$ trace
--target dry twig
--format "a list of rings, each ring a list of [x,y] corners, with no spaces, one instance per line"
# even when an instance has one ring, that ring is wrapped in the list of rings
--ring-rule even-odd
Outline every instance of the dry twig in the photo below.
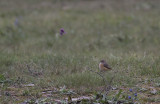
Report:
[[[94,73],[95,73],[101,77],[103,81],[104,85],[104,89],[102,89],[100,93],[102,93],[104,90],[107,96],[112,87],[111,86],[112,83],[114,78],[115,78],[115,73],[114,75],[109,82],[107,81],[101,73],[94,71],[89,68],[88,69],[88,70]]]

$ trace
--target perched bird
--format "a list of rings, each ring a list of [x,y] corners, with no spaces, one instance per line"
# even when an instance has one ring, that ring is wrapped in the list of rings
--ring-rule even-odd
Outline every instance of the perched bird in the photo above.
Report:
[[[99,67],[100,71],[107,71],[111,70],[111,67],[107,64],[105,60],[101,60],[99,64]]]

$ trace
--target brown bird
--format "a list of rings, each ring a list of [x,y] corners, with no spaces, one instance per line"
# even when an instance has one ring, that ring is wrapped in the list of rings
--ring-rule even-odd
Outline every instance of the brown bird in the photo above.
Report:
[[[111,67],[107,64],[105,60],[101,60],[99,64],[99,67],[100,71],[107,71],[111,70]]]

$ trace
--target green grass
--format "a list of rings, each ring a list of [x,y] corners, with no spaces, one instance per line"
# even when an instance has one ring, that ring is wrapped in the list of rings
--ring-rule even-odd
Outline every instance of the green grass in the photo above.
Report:
[[[105,76],[109,81],[114,74],[114,71],[119,71],[113,81],[113,86],[124,87],[134,87],[146,79],[152,80],[151,84],[159,83],[160,73],[159,66],[160,58],[160,46],[159,48],[160,40],[160,28],[159,1],[138,1],[128,2],[126,1],[124,6],[124,1],[121,3],[117,1],[108,1],[110,0],[102,1],[95,0],[81,1],[49,0],[39,0],[30,1],[32,0],[23,1],[16,0],[12,1],[8,0],[0,0],[0,71],[1,75],[4,75],[6,80],[11,80],[7,83],[0,83],[0,99],[0,103],[5,103],[9,98],[3,93],[8,90],[4,88],[14,86],[19,87],[31,83],[35,83],[36,93],[44,88],[57,87],[66,85],[69,88],[83,92],[94,89],[95,90],[99,87],[103,86],[103,82],[99,76],[87,70],[87,68],[91,68],[93,70],[98,71],[98,64],[101,59],[105,59],[114,70],[106,73]],[[60,28],[64,28],[66,34],[62,36],[59,35]],[[20,92],[20,95],[27,95],[29,90]],[[7,102],[14,103],[18,102],[13,98]],[[26,97],[20,97],[22,102],[28,98]],[[18,25],[14,24],[16,19],[18,19]],[[30,92],[34,93],[35,89],[33,87]],[[32,73],[28,71],[28,65]]]

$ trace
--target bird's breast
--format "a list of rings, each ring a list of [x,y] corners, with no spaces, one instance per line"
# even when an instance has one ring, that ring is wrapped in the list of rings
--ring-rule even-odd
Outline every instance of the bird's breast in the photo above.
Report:
[[[100,63],[99,65],[99,69],[102,71],[106,71],[110,69],[106,67],[105,67],[103,63]]]
[[[99,63],[99,69],[102,70],[103,68],[103,64],[101,63]]]

